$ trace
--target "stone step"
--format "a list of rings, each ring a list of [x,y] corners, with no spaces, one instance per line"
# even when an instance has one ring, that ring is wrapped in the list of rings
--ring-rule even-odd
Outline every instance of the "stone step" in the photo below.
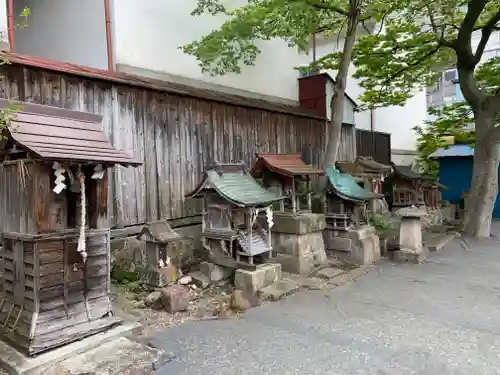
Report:
[[[322,279],[329,280],[333,278],[341,275],[345,273],[346,271],[342,269],[334,267],[328,267],[318,270],[315,274],[315,276]]]
[[[259,295],[265,300],[276,301],[281,299],[289,295],[294,293],[299,290],[299,285],[293,281],[289,279],[282,279],[282,280],[263,288],[259,291]]]

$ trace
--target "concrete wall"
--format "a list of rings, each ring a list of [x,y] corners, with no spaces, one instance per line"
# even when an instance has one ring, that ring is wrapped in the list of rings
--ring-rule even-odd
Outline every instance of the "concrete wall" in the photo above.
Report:
[[[68,62],[93,67],[107,69],[107,58],[105,28],[104,5],[103,0],[15,0],[15,14],[19,14],[26,5],[31,10],[27,27],[20,28],[15,31],[16,52],[27,55]],[[4,15],[0,9],[0,20]]]
[[[182,52],[179,47],[198,39],[220,26],[224,19],[223,17],[207,15],[193,17],[189,14],[196,7],[196,0],[114,0],[116,62],[125,65],[189,78],[255,92],[262,94],[294,100],[298,100],[298,73],[293,67],[308,62],[310,57],[300,54],[281,40],[264,41],[258,44],[262,51],[254,67],[245,67],[241,75],[231,74],[220,77],[214,77],[201,73],[195,58]],[[228,0],[223,3],[230,6],[247,3],[243,0]]]

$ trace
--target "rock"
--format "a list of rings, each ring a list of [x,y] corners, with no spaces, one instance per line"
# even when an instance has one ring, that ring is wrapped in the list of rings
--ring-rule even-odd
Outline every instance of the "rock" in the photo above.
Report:
[[[192,279],[193,283],[197,286],[202,289],[206,289],[211,283],[209,278],[200,272],[196,271],[189,274],[189,275]]]
[[[151,371],[144,370],[140,369],[132,369],[129,373],[128,375],[150,375],[152,374]]]
[[[167,312],[174,313],[184,311],[188,308],[190,300],[190,295],[188,291],[184,286],[180,285],[173,285],[163,288],[161,291],[161,298],[163,305]]]
[[[217,265],[212,263],[206,262],[202,262],[200,265],[200,272],[207,277],[211,282],[217,282],[231,278],[234,272],[234,269]]]
[[[157,306],[160,304],[162,296],[162,293],[159,291],[155,291],[151,293],[145,298],[144,302],[146,306],[151,307]]]
[[[282,279],[276,283],[268,286],[264,288],[259,292],[262,297],[266,300],[277,301],[284,297],[296,292],[299,288],[299,285],[293,281],[289,279]]]
[[[230,306],[232,310],[239,311],[244,311],[256,306],[260,305],[260,299],[254,295],[250,294],[238,289],[235,289],[232,294],[230,300]]]
[[[191,276],[187,275],[182,277],[178,280],[178,284],[182,285],[186,285],[191,283],[193,280]]]

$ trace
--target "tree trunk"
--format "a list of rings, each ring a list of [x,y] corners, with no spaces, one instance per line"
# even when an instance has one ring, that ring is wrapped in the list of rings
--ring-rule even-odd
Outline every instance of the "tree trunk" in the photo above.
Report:
[[[498,192],[498,170],[500,159],[500,148],[498,143],[492,135],[495,130],[492,126],[492,119],[484,116],[479,109],[475,117],[476,127],[476,144],[473,162],[473,173],[471,187],[468,198],[466,198],[465,215],[463,226],[465,235],[482,238],[488,238],[491,234],[491,229],[492,215]]]
[[[344,112],[344,98],[346,86],[346,82],[356,38],[356,30],[359,22],[357,13],[349,17],[348,25],[344,42],[343,49],[335,81],[334,93],[330,103],[331,113],[332,118],[327,123],[327,134],[328,138],[326,151],[324,157],[323,166],[335,165],[340,144],[342,127]]]

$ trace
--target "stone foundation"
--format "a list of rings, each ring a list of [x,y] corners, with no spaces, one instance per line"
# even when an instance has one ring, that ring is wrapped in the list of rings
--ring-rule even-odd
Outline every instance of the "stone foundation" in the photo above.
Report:
[[[236,288],[253,295],[263,288],[278,282],[282,277],[281,264],[263,264],[258,266],[256,270],[252,271],[241,269],[236,270],[234,278],[234,284]]]
[[[325,227],[325,222],[324,215],[308,213],[302,213],[294,215],[287,213],[275,212],[273,216],[273,220],[275,224],[272,229],[272,238],[273,250],[278,253],[277,257],[269,260],[275,262],[279,262],[282,266],[283,271],[292,273],[303,274],[307,274],[314,270],[316,266],[323,264],[326,260],[326,255],[322,232]]]
[[[366,225],[356,230],[348,231],[348,235],[352,242],[350,255],[348,258],[349,262],[362,265],[372,264],[380,260],[381,253],[379,237],[377,235],[374,227]]]
[[[333,251],[344,261],[355,264],[362,265],[372,264],[378,261],[381,255],[380,245],[380,241],[374,227],[366,225],[355,230],[339,231],[335,236],[332,230],[325,230],[324,233],[325,241],[328,251]]]

